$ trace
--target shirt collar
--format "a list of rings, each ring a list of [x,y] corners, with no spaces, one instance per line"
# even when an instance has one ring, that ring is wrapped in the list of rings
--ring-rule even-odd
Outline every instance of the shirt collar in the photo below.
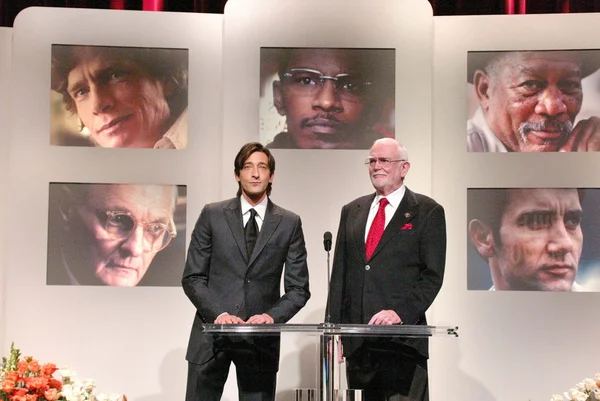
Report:
[[[256,210],[257,214],[263,221],[266,213],[266,209],[268,204],[268,196],[265,196],[261,202],[255,206],[250,205],[248,201],[247,201],[242,194],[240,197],[242,216],[249,212],[250,209],[253,208]]]
[[[379,202],[381,198],[385,197],[393,208],[393,209],[397,209],[400,203],[401,202],[406,191],[406,188],[403,183],[400,188],[388,195],[384,196],[377,194],[374,199],[371,207],[378,207]]]
[[[488,123],[482,108],[479,107],[472,119],[468,120],[467,134],[467,143],[468,151],[473,152],[509,152],[505,146],[491,129]]]

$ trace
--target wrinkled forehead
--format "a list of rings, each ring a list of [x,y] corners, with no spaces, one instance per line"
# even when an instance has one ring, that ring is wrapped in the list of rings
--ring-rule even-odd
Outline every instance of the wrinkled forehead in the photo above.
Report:
[[[119,210],[124,211],[157,214],[166,214],[171,215],[175,205],[176,199],[176,193],[173,187],[160,185],[143,185],[116,184],[112,185],[92,185],[89,191],[87,201],[87,205],[92,208],[104,210]]]
[[[578,52],[562,51],[543,51],[539,52],[509,52],[495,58],[489,63],[487,69],[492,71],[498,69],[511,70],[515,71],[527,69],[552,70],[566,70],[581,75],[582,60]]]
[[[294,49],[291,54],[287,67],[288,69],[295,68],[305,68],[317,70],[327,75],[335,75],[345,73],[361,73],[365,70],[364,62],[364,58],[359,51],[347,49]]]

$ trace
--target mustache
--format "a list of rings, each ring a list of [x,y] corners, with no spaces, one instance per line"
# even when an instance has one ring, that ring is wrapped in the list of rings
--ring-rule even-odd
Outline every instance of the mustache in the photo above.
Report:
[[[344,125],[337,117],[334,113],[319,113],[307,118],[301,119],[301,125],[303,128],[311,125],[317,123],[321,123],[324,121],[335,124]]]
[[[554,130],[558,130],[562,138],[568,137],[571,133],[574,125],[571,121],[560,121],[554,118],[549,118],[539,122],[524,122],[519,125],[519,133],[523,142],[525,143],[527,142],[526,135],[531,131],[545,131],[549,128],[552,128]]]

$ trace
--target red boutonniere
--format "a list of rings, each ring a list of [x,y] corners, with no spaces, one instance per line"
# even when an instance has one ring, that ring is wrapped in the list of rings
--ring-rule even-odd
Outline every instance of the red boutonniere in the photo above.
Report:
[[[412,223],[406,223],[405,225],[401,227],[401,230],[412,230],[413,226]]]

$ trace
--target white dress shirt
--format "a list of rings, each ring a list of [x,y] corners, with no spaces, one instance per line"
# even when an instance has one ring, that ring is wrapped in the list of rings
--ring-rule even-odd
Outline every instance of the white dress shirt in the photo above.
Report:
[[[385,197],[389,202],[385,209],[385,226],[386,228],[394,214],[402,200],[406,190],[405,186],[403,184],[400,188]],[[365,233],[365,243],[367,238],[370,228],[379,208],[379,202],[384,196],[377,194],[374,199],[370,209],[367,221]]]
[[[243,195],[240,197],[241,203],[241,208],[243,220],[243,226],[245,227],[250,217],[250,209],[253,208],[255,209],[257,214],[255,219],[259,230],[260,231],[266,213],[266,209],[268,204],[268,198],[266,195],[260,203],[255,206],[250,205]]]

